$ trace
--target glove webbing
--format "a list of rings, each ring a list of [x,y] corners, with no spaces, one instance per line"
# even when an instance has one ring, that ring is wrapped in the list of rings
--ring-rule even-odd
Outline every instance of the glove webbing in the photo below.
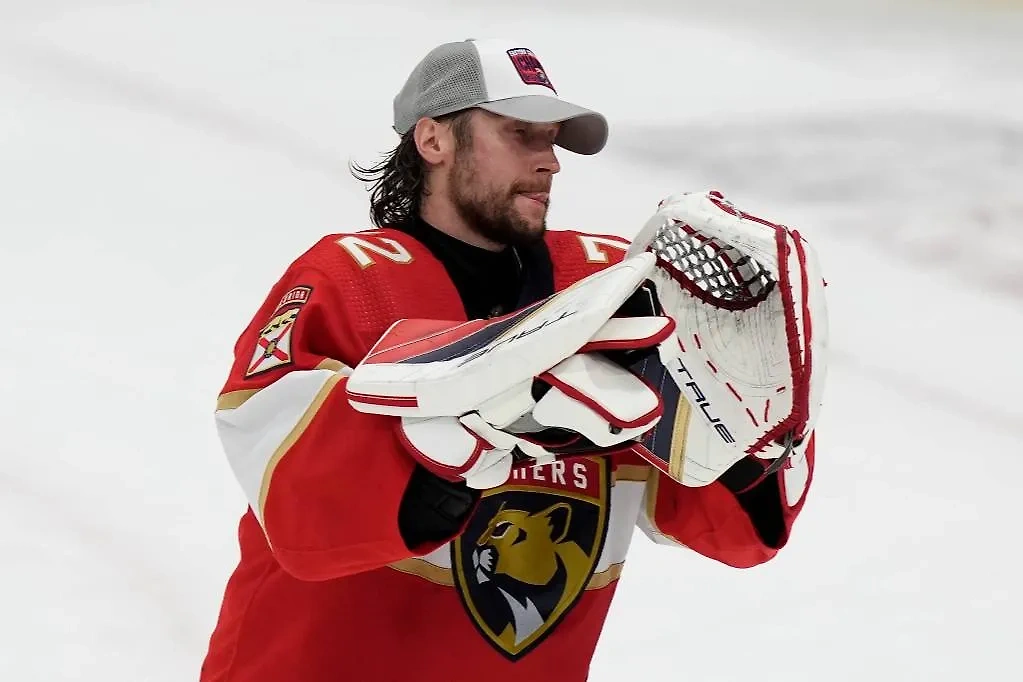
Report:
[[[709,298],[708,302],[732,309],[744,309],[754,306],[766,298],[775,285],[775,281],[761,264],[732,246],[698,232],[686,223],[673,220],[667,222],[659,228],[649,250],[661,260],[671,265],[681,276]]]

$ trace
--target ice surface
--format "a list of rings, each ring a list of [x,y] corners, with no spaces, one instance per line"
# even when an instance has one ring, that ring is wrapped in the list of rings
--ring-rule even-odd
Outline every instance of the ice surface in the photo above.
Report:
[[[521,38],[537,50],[562,93],[608,113],[613,133],[606,153],[590,159],[563,154],[551,219],[553,225],[631,235],[664,194],[716,186],[741,206],[800,228],[817,244],[829,283],[834,349],[816,485],[788,549],[764,567],[741,572],[637,539],[593,666],[592,680],[708,680],[1021,679],[1018,484],[1023,477],[1020,337],[1023,330],[1023,84],[1022,18],[1008,9],[952,3],[757,3],[620,3],[566,0],[557,11],[526,3],[519,12],[488,10],[467,2],[420,4],[287,2],[78,3],[44,0],[0,3],[0,285],[10,310],[0,357],[4,445],[0,446],[1,680],[194,680],[236,550],[233,532],[244,502],[219,451],[211,416],[234,340],[285,265],[323,233],[364,224],[367,196],[345,170],[349,160],[368,161],[391,145],[390,100],[410,67],[435,42],[493,33]]]

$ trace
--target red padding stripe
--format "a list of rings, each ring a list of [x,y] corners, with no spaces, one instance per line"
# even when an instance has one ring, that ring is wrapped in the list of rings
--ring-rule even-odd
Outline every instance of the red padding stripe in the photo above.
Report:
[[[663,414],[663,404],[659,394],[653,393],[658,399],[654,409],[636,419],[628,421],[622,419],[611,413],[603,406],[586,394],[549,373],[544,373],[540,378],[560,390],[566,395],[589,407],[607,420],[609,424],[625,429],[641,427],[646,425]]]
[[[368,404],[398,407],[409,407],[413,408],[418,407],[418,402],[416,397],[386,396],[371,395],[346,391],[348,398],[354,401]]]

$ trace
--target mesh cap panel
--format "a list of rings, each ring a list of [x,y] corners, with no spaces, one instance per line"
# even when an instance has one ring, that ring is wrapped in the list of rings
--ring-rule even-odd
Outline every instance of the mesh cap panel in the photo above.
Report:
[[[412,128],[421,117],[434,117],[479,105],[487,100],[487,93],[478,54],[471,41],[444,44],[434,49],[419,63],[394,101],[394,128],[399,134],[403,134]]]

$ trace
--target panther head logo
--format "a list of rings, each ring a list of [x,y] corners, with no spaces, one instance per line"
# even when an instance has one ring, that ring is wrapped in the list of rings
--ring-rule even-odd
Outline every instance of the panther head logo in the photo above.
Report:
[[[538,513],[502,508],[492,520],[484,534],[478,541],[473,558],[477,582],[481,585],[491,582],[508,604],[513,620],[499,637],[508,645],[517,646],[541,628],[546,620],[576,592],[569,587],[579,587],[580,580],[587,579],[591,562],[585,551],[575,542],[568,539],[572,510],[568,503],[557,503]]]
[[[607,518],[606,499],[591,499],[585,496],[559,496],[549,489],[537,490],[517,486],[504,492],[499,488],[484,499],[469,529],[453,546],[456,583],[477,625],[501,652],[513,659],[524,654],[543,638],[571,608],[582,594],[592,575],[603,544]],[[594,465],[594,474],[598,475],[604,465]]]

